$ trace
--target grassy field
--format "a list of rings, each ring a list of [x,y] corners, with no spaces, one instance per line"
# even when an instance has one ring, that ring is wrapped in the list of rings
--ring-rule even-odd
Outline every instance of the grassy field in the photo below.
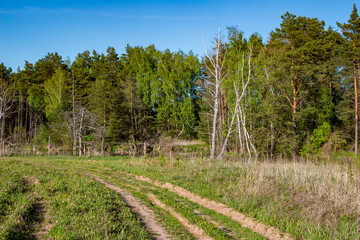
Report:
[[[214,239],[267,239],[263,236],[242,226],[228,217],[206,208],[172,192],[146,182],[139,181],[134,175],[143,176],[165,183],[169,182],[203,197],[231,207],[251,218],[290,234],[293,239],[360,239],[360,177],[357,170],[347,164],[336,164],[330,163],[316,164],[308,162],[239,162],[178,159],[152,158],[111,157],[85,158],[62,157],[10,157],[0,159],[0,239],[27,239],[31,238],[58,239],[154,239],[153,234],[148,231],[135,212],[130,209],[119,195],[94,179],[95,176],[128,191],[154,212],[158,221],[174,239],[192,239],[196,238],[183,225],[168,212],[161,209],[153,204],[148,197],[150,193],[183,217],[190,223],[203,230],[206,235]]]

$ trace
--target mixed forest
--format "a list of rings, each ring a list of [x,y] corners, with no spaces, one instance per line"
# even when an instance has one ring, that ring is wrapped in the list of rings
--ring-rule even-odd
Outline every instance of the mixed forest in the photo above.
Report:
[[[74,155],[85,155],[95,152],[99,154],[114,154],[114,149],[120,146],[129,146],[129,154],[142,154],[164,139],[200,139],[206,144],[209,157],[219,159],[230,153],[251,157],[272,158],[278,156],[292,157],[328,156],[339,151],[358,153],[358,88],[360,73],[360,19],[355,4],[346,23],[337,23],[337,28],[327,27],[323,20],[284,13],[280,26],[272,31],[266,43],[256,32],[247,39],[238,27],[228,27],[225,31],[216,33],[213,43],[204,43],[206,53],[201,58],[193,53],[162,51],[152,45],[145,47],[128,45],[123,54],[118,54],[112,46],[104,53],[86,51],[79,53],[74,61],[64,58],[57,53],[49,53],[43,58],[34,63],[26,61],[22,70],[15,71],[0,63],[0,154],[5,155],[16,153],[47,154],[64,153]]]

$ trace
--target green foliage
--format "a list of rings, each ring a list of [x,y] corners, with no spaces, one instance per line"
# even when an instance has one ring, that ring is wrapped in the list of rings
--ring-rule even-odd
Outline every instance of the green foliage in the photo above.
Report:
[[[67,90],[68,78],[67,80],[66,74],[63,70],[59,68],[51,78],[45,82],[45,86],[44,89],[46,93],[45,97],[46,107],[45,111],[48,118],[56,118],[62,110],[65,110],[66,104],[66,98],[68,93]]]
[[[312,156],[308,154],[313,154],[315,155],[319,153],[321,149],[322,146],[329,140],[331,133],[331,125],[327,122],[325,122],[313,131],[309,138],[309,141],[305,144],[301,150],[301,154],[305,156]]]
[[[41,90],[34,88],[30,88],[28,91],[27,103],[28,103],[30,107],[37,111],[43,111],[45,107],[46,104],[44,100],[44,94]]]
[[[320,149],[325,142],[329,139],[331,132],[331,127],[329,123],[325,122],[324,123],[324,124],[320,126],[316,129],[313,132],[310,137],[310,140],[314,149]]]

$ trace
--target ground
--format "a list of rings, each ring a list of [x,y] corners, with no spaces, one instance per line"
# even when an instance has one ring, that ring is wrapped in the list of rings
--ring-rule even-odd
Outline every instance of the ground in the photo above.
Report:
[[[326,164],[283,162],[223,162],[201,159],[132,158],[128,157],[86,158],[72,157],[9,157],[0,159],[0,239],[179,239],[359,239],[360,199],[359,177],[357,171],[345,164]]]

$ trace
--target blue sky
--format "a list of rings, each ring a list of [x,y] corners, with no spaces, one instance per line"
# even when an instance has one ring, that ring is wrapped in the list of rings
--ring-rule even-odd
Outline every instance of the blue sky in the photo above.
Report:
[[[157,49],[162,50],[169,49],[174,52],[180,50],[187,52],[191,50],[200,56],[204,55],[203,39],[209,46],[218,29],[222,28],[224,35],[226,26],[236,26],[248,36],[255,32],[259,33],[266,42],[270,32],[280,25],[282,15],[287,11],[299,16],[316,17],[321,20],[325,20],[326,24],[335,27],[337,22],[344,22],[348,20],[354,1],[314,0],[293,1],[289,0],[227,1],[208,1],[194,0],[162,1],[158,0],[150,1],[109,1],[43,0],[22,1],[18,0],[0,0],[0,62],[16,71],[17,67],[23,68],[25,60],[34,63],[49,52],[58,52],[65,60],[68,56],[73,61],[77,54],[86,50],[101,52],[105,52],[108,46],[113,46],[120,55],[128,43],[132,46],[154,44]],[[358,7],[360,11],[360,1]]]

